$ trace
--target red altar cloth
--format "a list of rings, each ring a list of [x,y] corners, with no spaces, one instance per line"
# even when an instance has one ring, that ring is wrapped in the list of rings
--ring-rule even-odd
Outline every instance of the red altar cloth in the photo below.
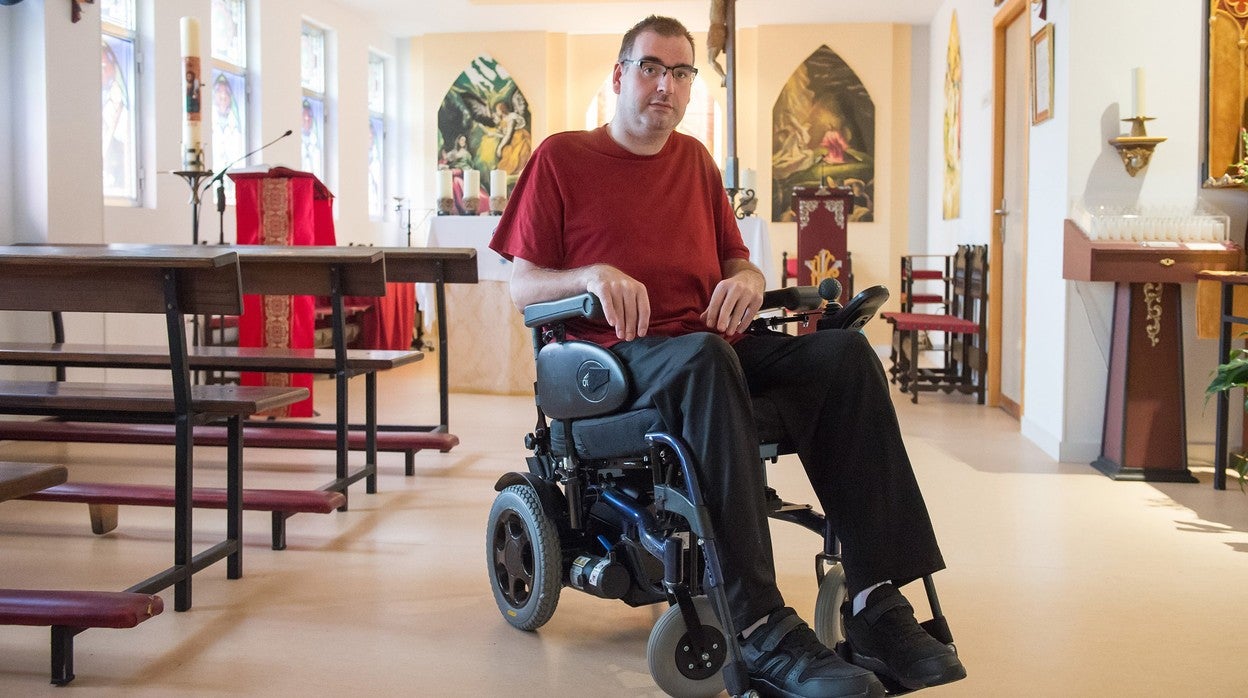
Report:
[[[277,167],[266,172],[234,173],[229,175],[236,185],[237,244],[292,245],[335,245],[335,234],[332,213],[333,196],[314,174]],[[239,345],[245,347],[312,348],[314,341],[314,296],[260,296],[246,293],[244,297],[244,312],[239,321]],[[245,373],[241,375],[241,384],[304,387],[312,392],[312,376],[308,374]],[[313,417],[312,397],[275,412],[276,416]]]
[[[415,311],[414,283],[387,283],[386,295],[382,297],[346,297],[346,305],[368,306],[368,310],[360,316],[360,334],[353,346],[363,349],[394,350],[407,350],[411,348],[413,339]]]

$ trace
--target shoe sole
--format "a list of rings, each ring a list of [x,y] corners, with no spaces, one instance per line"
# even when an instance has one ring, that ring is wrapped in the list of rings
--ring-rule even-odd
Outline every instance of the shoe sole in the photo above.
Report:
[[[967,674],[965,669],[956,656],[949,657],[953,663],[948,664],[939,671],[928,675],[907,680],[894,673],[882,660],[859,654],[855,652],[852,656],[852,663],[860,667],[868,669],[880,676],[884,677],[909,690],[914,690],[946,684],[965,678]]]
[[[751,679],[750,684],[751,688],[756,689],[763,698],[806,698],[805,696],[787,691],[782,688],[777,687],[764,680]],[[844,694],[832,698],[884,698],[886,690],[880,682],[876,682],[868,686],[864,692],[849,694]]]

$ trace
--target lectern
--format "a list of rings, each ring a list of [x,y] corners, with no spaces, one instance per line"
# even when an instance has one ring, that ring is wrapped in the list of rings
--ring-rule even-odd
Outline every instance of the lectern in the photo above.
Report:
[[[335,234],[332,212],[333,195],[314,174],[278,167],[262,172],[236,172],[228,175],[236,184],[237,243],[241,245],[335,245]],[[313,348],[314,344],[315,316],[315,298],[308,296],[260,296],[247,293],[244,297],[244,312],[239,321],[239,346],[247,347]],[[275,385],[307,388],[312,393],[312,374],[255,373],[246,372],[239,377],[243,385]],[[313,417],[312,397],[304,401],[283,408],[278,417]]]
[[[1228,241],[1163,241],[1091,240],[1073,220],[1065,221],[1063,279],[1079,281],[1107,281],[1115,283],[1114,311],[1101,455],[1092,465],[1113,479],[1183,482],[1196,482],[1187,465],[1180,284],[1195,282],[1197,271],[1241,269],[1242,249]]]

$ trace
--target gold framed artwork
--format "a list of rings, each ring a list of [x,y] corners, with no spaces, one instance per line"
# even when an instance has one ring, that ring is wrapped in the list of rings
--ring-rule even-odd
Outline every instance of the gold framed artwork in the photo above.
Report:
[[[1242,69],[1248,54],[1248,4],[1231,0],[1207,0],[1209,36],[1206,59],[1207,79],[1207,123],[1204,188],[1244,187],[1248,176],[1248,93],[1248,74]]]
[[[1032,124],[1037,125],[1052,118],[1054,105],[1054,28],[1052,23],[1047,23],[1032,37],[1030,94],[1032,107]]]

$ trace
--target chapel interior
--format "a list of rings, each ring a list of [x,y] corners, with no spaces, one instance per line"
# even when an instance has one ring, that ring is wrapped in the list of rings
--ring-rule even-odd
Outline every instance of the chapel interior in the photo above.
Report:
[[[624,30],[651,13],[679,18],[695,35],[697,77],[682,131],[702,139],[723,171],[744,239],[771,286],[812,285],[832,274],[853,293],[882,284],[891,292],[882,313],[951,313],[954,266],[980,255],[973,327],[955,341],[975,346],[982,360],[955,378],[932,378],[952,361],[946,327],[877,316],[862,329],[889,373],[891,397],[948,566],[933,578],[968,678],[924,691],[934,696],[1231,696],[1244,694],[1248,504],[1240,452],[1246,421],[1241,390],[1206,391],[1240,338],[1248,215],[1248,2],[1149,0],[918,0],[902,4],[836,0],[414,0],[0,0],[0,268],[58,270],[21,252],[26,245],[64,255],[109,244],[120,256],[144,247],[269,245],[279,207],[289,245],[332,246],[396,273],[405,250],[463,249],[465,256],[424,269],[373,294],[334,290],[301,307],[298,330],[332,357],[340,330],[359,348],[419,351],[391,367],[337,381],[334,365],[287,388],[287,410],[260,425],[330,422],[316,448],[277,448],[243,439],[246,487],[314,492],[325,512],[290,515],[277,546],[277,514],[243,510],[240,579],[213,563],[195,574],[193,607],[163,589],[163,610],[133,627],[92,627],[73,638],[73,682],[49,682],[49,624],[0,623],[0,695],[214,695],[663,696],[647,665],[646,642],[664,607],[628,605],[564,589],[550,622],[522,633],[501,618],[487,575],[488,518],[500,475],[525,469],[525,434],[535,429],[533,340],[507,294],[510,267],[487,244],[530,151],[555,132],[594,128],[612,118],[610,75]],[[0,621],[7,589],[123,591],[167,564],[180,523],[172,506],[120,506],[112,530],[94,534],[87,505],[20,496],[0,497]],[[98,299],[30,299],[0,280],[0,384],[46,380],[167,386],[170,370],[79,362],[62,369],[6,359],[9,344],[165,345],[178,332],[155,310],[106,312]],[[17,433],[47,414],[7,405],[1,397],[0,462],[60,467],[77,481],[174,484],[174,464],[191,460],[171,443],[87,442]],[[334,418],[357,425],[437,425],[454,440],[433,440],[410,456],[382,447],[375,460],[375,489],[353,481],[345,511],[324,491],[344,464],[364,464],[364,445],[336,448]],[[787,602],[808,616],[816,605],[815,537],[772,520],[778,580]],[[253,306],[232,325],[226,312],[178,317],[191,344],[246,344],[246,332],[269,333],[280,306]],[[225,443],[193,448],[194,486],[228,489],[236,453]],[[767,465],[769,484],[791,502],[817,501],[794,454]],[[222,506],[194,509],[193,548],[207,548],[234,529]],[[832,188],[852,212],[829,234],[809,212]],[[931,613],[920,584],[904,589],[922,616]],[[33,273],[25,289],[65,288]],[[46,309],[66,307],[56,338]],[[727,36],[715,32],[728,6]]]

